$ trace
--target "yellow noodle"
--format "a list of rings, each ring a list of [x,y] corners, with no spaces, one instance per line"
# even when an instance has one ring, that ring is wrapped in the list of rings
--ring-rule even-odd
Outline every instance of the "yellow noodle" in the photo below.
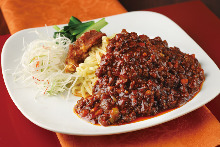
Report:
[[[101,45],[92,47],[91,51],[89,52],[89,56],[85,59],[84,63],[79,64],[79,67],[76,68],[76,72],[79,77],[76,83],[72,89],[72,93],[77,96],[80,96],[85,97],[92,94],[92,88],[98,78],[96,77],[95,72],[96,70],[99,66],[101,59],[102,55],[106,53],[106,46],[108,45],[109,41],[110,38],[109,38],[105,36],[103,37],[102,38],[102,43]]]

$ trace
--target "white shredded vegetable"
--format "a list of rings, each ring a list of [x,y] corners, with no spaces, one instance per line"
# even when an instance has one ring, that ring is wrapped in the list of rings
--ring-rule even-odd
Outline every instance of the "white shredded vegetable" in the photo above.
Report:
[[[19,80],[25,83],[25,85],[30,86],[37,86],[39,90],[42,94],[51,95],[56,95],[65,91],[69,89],[70,85],[69,84],[73,83],[77,76],[75,74],[65,73],[64,70],[65,64],[65,60],[68,50],[69,45],[71,42],[68,38],[64,37],[60,37],[55,39],[51,38],[46,39],[42,40],[35,40],[31,42],[31,43],[24,47],[24,53],[21,59],[21,61],[19,65],[13,75],[15,79],[15,81]]]

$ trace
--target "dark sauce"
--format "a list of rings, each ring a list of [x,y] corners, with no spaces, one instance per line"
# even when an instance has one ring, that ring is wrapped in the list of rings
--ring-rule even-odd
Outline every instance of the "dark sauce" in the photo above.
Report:
[[[164,111],[152,116],[139,117],[136,119],[130,122],[121,124],[122,125],[133,123],[134,123],[147,120],[152,118],[160,116],[170,112],[178,108],[180,107],[178,107],[176,108],[175,108],[167,110]],[[95,123],[89,120],[90,119],[82,118],[85,120],[90,123],[94,125],[101,126],[103,126],[101,124],[97,123]],[[77,116],[81,118],[79,114],[74,110],[76,109],[73,109],[73,111]],[[118,124],[114,124],[116,125],[110,125],[113,126],[118,126]]]
[[[170,109],[166,110],[155,115],[147,116],[143,117],[139,117],[136,119],[130,122],[122,124],[123,125],[127,124],[134,123],[147,120],[152,118],[160,116],[170,112],[176,109],[182,107],[180,106],[172,109]],[[100,126],[102,125],[97,123],[93,124],[95,123],[93,122],[88,119],[85,119],[84,117],[84,119],[94,125]],[[74,108],[73,111],[79,118],[80,116],[78,114],[78,112],[77,114]],[[195,97],[199,92],[198,92],[193,96]],[[114,126],[118,126],[118,124],[116,125],[111,125]],[[192,100],[191,98],[188,102],[191,100]],[[203,86],[199,87],[202,88],[202,87]]]
[[[168,47],[167,42],[159,37],[152,39],[145,35],[138,35],[133,32],[129,33],[125,30],[123,30],[112,39],[111,40],[107,47],[106,55],[102,56],[100,66],[96,71],[97,81],[93,88],[93,95],[80,99],[74,108],[77,114],[84,119],[94,124],[99,124],[104,126],[113,125],[120,125],[147,119],[167,112],[183,105],[194,97],[199,92],[205,78],[204,76],[204,72],[194,54],[190,55],[182,52],[176,47]]]

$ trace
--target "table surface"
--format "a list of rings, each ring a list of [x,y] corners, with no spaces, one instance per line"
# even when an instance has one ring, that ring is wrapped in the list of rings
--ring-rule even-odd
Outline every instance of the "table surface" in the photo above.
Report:
[[[215,62],[219,68],[220,64],[220,58],[217,57],[220,53],[218,42],[220,42],[220,27],[220,21],[202,2],[198,1],[192,1],[194,2],[189,2],[178,4],[161,7],[150,9],[147,10],[151,11],[158,12],[167,16],[175,22],[189,34],[206,52]],[[1,118],[0,133],[0,142],[1,146],[33,146],[51,146],[55,147],[60,145],[55,133],[48,131],[37,126],[32,123],[21,114],[14,104],[10,98],[4,85],[4,82],[1,75],[0,79],[1,91],[1,96],[0,103],[3,104],[0,108],[0,114]],[[207,105],[214,115],[219,119],[220,115],[217,108],[219,108],[220,96],[218,96]],[[0,48],[2,48],[3,42],[11,35],[7,35],[3,36],[0,36]]]

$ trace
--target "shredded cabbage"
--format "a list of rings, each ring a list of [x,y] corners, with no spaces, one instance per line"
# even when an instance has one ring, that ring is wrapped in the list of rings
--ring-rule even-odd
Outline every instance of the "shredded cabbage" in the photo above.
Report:
[[[64,70],[65,64],[65,60],[68,50],[69,45],[71,42],[68,38],[64,37],[59,37],[55,39],[49,38],[45,40],[35,40],[23,48],[25,50],[20,63],[13,75],[14,75],[15,81],[19,80],[24,82],[26,86],[37,86],[39,90],[42,94],[51,95],[56,95],[59,93],[63,92],[68,89],[69,89],[71,83],[75,80],[77,76],[75,74],[65,73]]]

